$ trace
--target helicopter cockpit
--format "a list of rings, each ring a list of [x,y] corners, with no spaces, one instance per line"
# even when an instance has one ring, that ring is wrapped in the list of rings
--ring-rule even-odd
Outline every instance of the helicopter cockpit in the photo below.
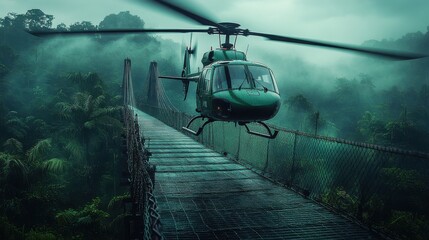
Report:
[[[220,91],[227,90],[255,89],[259,90],[263,90],[265,92],[269,91],[273,92],[278,93],[278,90],[273,73],[270,69],[262,65],[250,64],[220,64],[214,68],[213,79],[213,93]]]

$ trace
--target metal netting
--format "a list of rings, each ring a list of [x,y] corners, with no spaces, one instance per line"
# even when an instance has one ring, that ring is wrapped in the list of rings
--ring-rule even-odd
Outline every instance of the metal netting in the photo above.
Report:
[[[429,206],[426,202],[429,197],[429,153],[407,151],[394,148],[355,142],[334,138],[318,136],[301,132],[273,127],[280,131],[276,139],[267,139],[248,134],[244,128],[233,123],[221,122],[215,122],[206,126],[202,134],[195,138],[200,142],[238,161],[255,171],[300,193],[357,219],[371,227],[397,236],[416,236],[424,239],[429,237],[427,231],[429,212]],[[165,109],[144,106],[143,110],[178,130],[188,122],[191,117],[185,114]],[[200,126],[201,122],[195,121],[193,128]],[[259,125],[250,126],[258,132]]]

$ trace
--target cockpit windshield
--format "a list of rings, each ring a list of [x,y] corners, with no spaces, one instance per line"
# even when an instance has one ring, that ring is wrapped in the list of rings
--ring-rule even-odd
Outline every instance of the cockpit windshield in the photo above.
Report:
[[[234,65],[224,65],[216,67],[214,71],[213,80],[213,92],[230,89],[261,89],[259,90],[278,92],[273,76],[271,72],[268,68],[262,66],[254,65]]]

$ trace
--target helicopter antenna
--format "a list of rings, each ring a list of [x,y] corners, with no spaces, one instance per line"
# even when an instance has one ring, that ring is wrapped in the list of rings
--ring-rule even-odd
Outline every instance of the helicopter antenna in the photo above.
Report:
[[[233,48],[234,47],[235,48],[236,47],[237,37],[238,39],[238,34],[235,34],[235,39]]]
[[[249,48],[249,43],[247,46],[245,55],[247,56],[247,55]]]

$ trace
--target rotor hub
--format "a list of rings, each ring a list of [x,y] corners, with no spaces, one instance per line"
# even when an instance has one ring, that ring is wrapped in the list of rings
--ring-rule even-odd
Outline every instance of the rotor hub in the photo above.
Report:
[[[218,24],[228,29],[235,29],[241,26],[239,25],[241,24],[229,22],[223,22]]]

